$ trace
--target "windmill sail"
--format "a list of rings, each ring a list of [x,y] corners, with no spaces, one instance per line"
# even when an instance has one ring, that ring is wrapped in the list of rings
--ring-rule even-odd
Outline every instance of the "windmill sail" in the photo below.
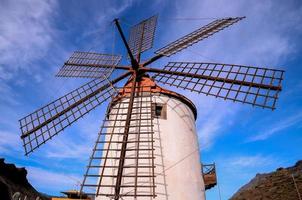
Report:
[[[151,48],[152,48],[153,44],[157,20],[157,16],[153,16],[133,26],[130,31],[129,44],[129,46],[133,55],[135,56]]]
[[[165,66],[163,71],[154,75],[154,78],[159,82],[173,86],[204,94],[244,103],[250,104],[266,108],[274,109],[276,101],[278,98],[278,94],[281,90],[281,82],[283,79],[283,75],[284,71],[280,70],[237,65],[228,64],[210,63],[177,62],[170,62]]]
[[[21,136],[25,150],[26,155],[32,152],[47,141],[83,116],[102,103],[114,95],[115,91],[112,84],[129,74],[125,74],[124,76],[111,82],[113,83],[108,83],[108,80],[95,79],[89,82],[56,100],[43,107],[23,118],[19,120],[22,134]]]
[[[216,20],[205,26],[200,28],[189,34],[184,36],[179,39],[175,41],[156,51],[155,53],[159,55],[170,56],[206,38],[216,33],[233,24],[243,19],[245,17],[237,17],[235,18],[230,18],[220,19]]]
[[[117,199],[124,197],[155,197],[154,152],[154,147],[152,109],[152,98],[150,88],[138,86],[135,93],[130,118],[129,131],[126,133],[126,123],[131,102],[129,95],[118,96],[109,107],[104,121],[95,144],[93,151],[84,179],[81,189],[89,191],[93,188],[93,195],[100,196],[106,196],[110,198]],[[122,94],[128,93],[129,88],[123,88]],[[129,135],[126,141],[124,141],[125,134]],[[120,184],[118,181],[119,177],[121,180]]]
[[[71,77],[94,78],[99,78],[106,77],[110,76],[116,65],[118,65],[122,57],[123,56],[117,55],[102,54],[90,52],[81,52],[77,51],[72,54],[72,56],[65,63],[57,74],[58,77]]]

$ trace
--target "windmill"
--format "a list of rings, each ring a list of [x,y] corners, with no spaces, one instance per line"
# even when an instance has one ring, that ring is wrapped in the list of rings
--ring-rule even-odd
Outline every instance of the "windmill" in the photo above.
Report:
[[[142,53],[152,48],[157,20],[157,16],[153,16],[140,22],[130,29],[130,36],[128,42],[123,32],[118,19],[114,21],[128,54],[130,65],[126,66],[120,65],[121,56],[88,52],[74,52],[56,75],[60,77],[76,77],[93,78],[89,82],[30,114],[20,120],[23,144],[26,156],[63,130],[98,106],[110,100],[103,122],[93,149],[81,187],[81,191],[89,191],[99,199],[205,199],[205,185],[202,176],[195,125],[197,113],[195,106],[187,97],[160,87],[156,82],[190,91],[264,108],[274,109],[280,91],[284,71],[272,69],[230,64],[194,62],[169,62],[164,68],[153,68],[149,65],[163,57],[169,57],[243,19],[244,17],[218,19],[188,34],[156,51],[154,57],[142,62],[140,57]],[[120,76],[113,76],[112,72],[117,70],[124,71]],[[118,85],[123,81],[127,82],[122,86]]]

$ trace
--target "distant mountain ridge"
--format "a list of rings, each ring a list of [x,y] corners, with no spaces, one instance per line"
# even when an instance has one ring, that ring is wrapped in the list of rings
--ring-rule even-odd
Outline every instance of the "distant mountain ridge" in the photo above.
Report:
[[[283,168],[279,168],[275,171],[270,173],[262,174],[257,174],[250,182],[239,189],[231,198],[231,200],[299,200],[299,198],[302,198],[302,160],[299,160],[293,167]]]
[[[39,197],[38,199],[45,200],[49,199],[34,189],[34,187],[28,182],[27,177],[27,170],[24,168],[18,168],[13,164],[7,164],[5,163],[3,158],[0,158],[0,199],[3,200],[12,200],[21,198],[19,199],[23,200],[26,197],[27,200],[36,200],[38,196]]]

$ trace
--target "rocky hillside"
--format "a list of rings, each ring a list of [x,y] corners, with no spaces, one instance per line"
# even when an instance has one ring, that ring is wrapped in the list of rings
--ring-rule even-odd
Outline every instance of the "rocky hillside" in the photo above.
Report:
[[[48,198],[42,196],[41,194],[34,189],[28,181],[26,177],[27,176],[27,172],[25,168],[18,168],[13,164],[5,164],[4,159],[0,159],[0,199],[3,200],[21,199],[25,199],[25,196],[27,196],[27,200],[36,200],[37,197],[41,197],[39,198],[45,200]]]
[[[254,178],[247,184],[240,188],[238,192],[234,194],[231,200],[299,200],[299,196],[298,191],[302,197],[302,161],[298,161],[295,166],[287,168],[280,168],[275,171],[271,173],[263,174],[257,174],[255,178]]]

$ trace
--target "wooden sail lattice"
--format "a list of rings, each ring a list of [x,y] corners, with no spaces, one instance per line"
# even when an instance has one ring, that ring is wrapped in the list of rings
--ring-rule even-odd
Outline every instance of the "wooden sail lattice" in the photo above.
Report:
[[[130,30],[130,34],[128,42],[133,55],[136,56],[141,53],[147,50],[152,48],[153,44],[157,20],[157,16],[155,15],[133,26]]]
[[[243,19],[245,17],[238,17],[234,18],[230,18],[218,19],[212,22],[207,25],[200,28],[191,33],[186,35],[171,43],[159,49],[155,52],[156,54],[161,55],[170,56],[198,42],[209,37],[218,32],[239,21]]]
[[[154,151],[153,124],[152,98],[150,86],[137,86],[131,112],[128,136],[127,142],[123,140],[128,114],[130,99],[129,95],[121,97],[118,101],[114,102],[109,106],[106,117],[100,131],[89,162],[82,187],[87,190],[91,191],[90,194],[98,196],[104,196],[112,198],[116,198],[116,190],[120,188],[119,197],[155,197]],[[119,164],[123,159],[125,163],[122,167],[123,172],[119,175]],[[119,176],[121,176],[121,185],[117,188],[116,182]],[[126,145],[124,151],[125,155],[122,157],[122,145]],[[90,188],[96,188],[95,191],[88,189]],[[122,89],[127,91],[127,88]]]
[[[40,146],[49,140],[54,136],[88,113],[93,109],[114,95],[115,91],[112,85],[110,85],[107,80],[95,79],[76,89],[56,100],[39,109],[25,117],[19,120],[22,134],[21,136],[25,150],[26,155],[32,152]]]
[[[30,114],[20,120],[21,136],[26,155],[32,152],[70,125],[104,102],[113,98],[109,106],[90,159],[81,188],[81,192],[85,191],[94,195],[116,200],[131,197],[135,198],[144,197],[156,198],[156,177],[154,171],[155,165],[153,129],[152,87],[139,85],[142,77],[152,75],[157,82],[200,93],[234,101],[259,106],[265,108],[275,109],[283,78],[284,71],[280,70],[239,65],[198,62],[169,62],[163,69],[149,67],[150,64],[165,56],[169,57],[189,47],[194,44],[207,38],[245,18],[241,17],[218,19],[182,37],[155,51],[155,55],[144,62],[140,62],[140,55],[152,47],[156,28],[157,16],[153,16],[135,25],[131,28],[128,42],[117,19],[114,20],[130,59],[130,65],[120,66],[121,56],[90,52],[82,52],[76,51],[64,64],[58,73],[57,77],[88,78],[93,78],[93,80]],[[114,69],[127,71],[119,76],[113,78]],[[126,78],[130,78],[124,87],[117,85]]]
[[[239,65],[214,63],[175,62],[170,62],[163,68],[171,73],[169,74],[158,73],[153,76],[158,82],[188,90],[225,99],[261,107],[275,109],[275,105],[278,98],[279,88],[281,88],[281,82],[283,79],[284,70],[280,70]]]
[[[64,64],[60,70],[57,74],[58,77],[74,77],[91,78],[95,78],[106,77],[110,76],[116,65],[118,65],[122,57],[122,56],[118,55],[102,54],[91,52],[81,52],[77,51],[72,54],[72,55]]]

